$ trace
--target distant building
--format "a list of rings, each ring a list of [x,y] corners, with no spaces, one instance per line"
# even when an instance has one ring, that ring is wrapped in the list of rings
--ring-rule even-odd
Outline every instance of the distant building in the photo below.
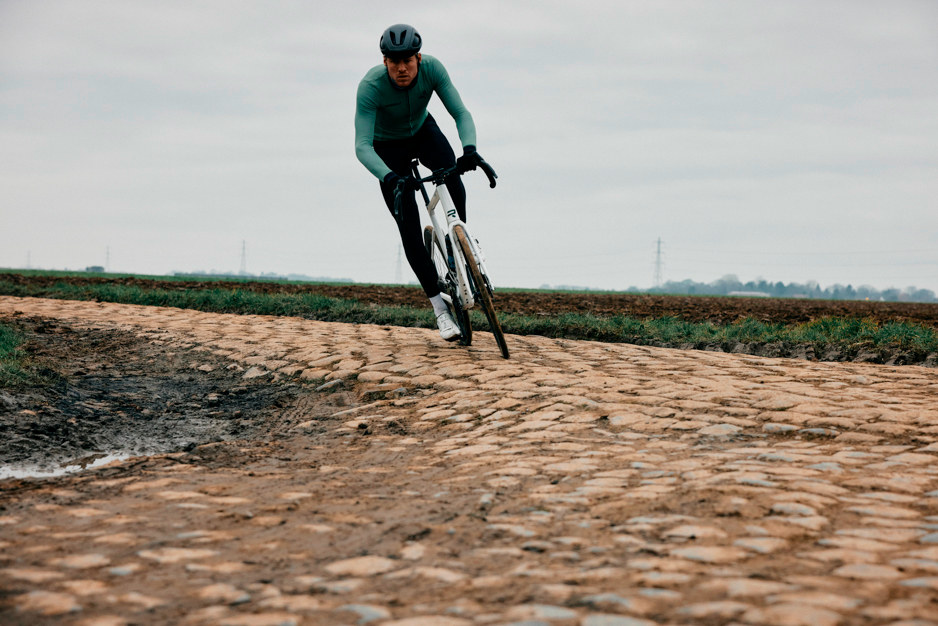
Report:
[[[102,266],[89,266],[85,268],[85,271],[91,273],[104,273],[106,269]]]

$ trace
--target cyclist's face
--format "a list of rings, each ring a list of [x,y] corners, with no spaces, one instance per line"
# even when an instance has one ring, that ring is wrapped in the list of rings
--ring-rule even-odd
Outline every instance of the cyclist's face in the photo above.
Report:
[[[420,53],[403,59],[392,59],[388,57],[384,57],[384,64],[386,65],[389,75],[399,87],[406,87],[410,85],[417,76],[418,67],[421,56]]]

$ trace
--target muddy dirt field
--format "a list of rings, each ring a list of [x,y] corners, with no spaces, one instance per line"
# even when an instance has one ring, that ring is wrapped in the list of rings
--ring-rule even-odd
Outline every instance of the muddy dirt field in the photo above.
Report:
[[[827,316],[869,318],[879,321],[909,321],[938,327],[938,303],[920,303],[815,300],[696,296],[674,296],[639,294],[602,294],[519,292],[502,290],[496,293],[496,306],[500,312],[536,315],[549,315],[566,312],[590,313],[603,316],[621,314],[641,319],[670,316],[696,322],[730,323],[748,317],[762,321],[788,324],[805,322]],[[313,293],[382,305],[427,307],[426,299],[420,288],[364,285],[284,284],[267,282],[183,281],[158,281],[131,277],[125,278],[24,276],[16,274],[0,274],[0,279],[14,284],[43,286],[65,281],[76,285],[112,283],[170,290],[205,289],[245,289],[265,293]]]
[[[74,329],[56,320],[17,317],[2,319],[28,339],[20,348],[28,354],[32,365],[49,383],[0,391],[0,466],[13,466],[47,472],[68,466],[86,466],[105,454],[137,455],[190,450],[201,443],[251,437],[274,430],[277,410],[293,400],[301,386],[288,380],[272,386],[270,380],[244,379],[245,368],[207,352],[178,351],[123,331]]]

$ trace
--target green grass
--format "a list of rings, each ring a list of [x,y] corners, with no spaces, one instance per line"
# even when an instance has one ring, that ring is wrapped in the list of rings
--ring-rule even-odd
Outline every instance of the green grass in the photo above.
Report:
[[[0,389],[13,388],[32,381],[35,377],[30,371],[26,363],[26,354],[18,348],[22,343],[23,337],[8,325],[0,324]]]
[[[504,331],[509,334],[653,345],[683,346],[700,348],[715,347],[728,351],[740,344],[806,344],[814,346],[816,351],[835,348],[848,354],[863,350],[905,352],[919,359],[938,350],[938,332],[933,328],[909,322],[877,322],[871,319],[827,318],[790,326],[745,319],[729,325],[715,325],[709,322],[691,322],[673,317],[642,320],[619,315],[605,317],[587,314],[565,313],[554,316],[503,314],[499,316]],[[267,294],[244,289],[206,289],[168,290],[110,283],[71,285],[63,281],[46,286],[14,283],[0,279],[0,294],[101,301],[192,309],[209,312],[289,316],[328,321],[435,328],[435,320],[429,307],[421,309],[371,305],[352,300],[333,298],[315,294]],[[473,327],[487,330],[487,323],[481,312],[472,311]]]
[[[182,290],[148,289],[140,286],[109,283],[86,285],[73,285],[63,281],[45,286],[27,284],[18,285],[0,279],[0,294],[24,297],[42,297],[75,300],[86,300],[190,309],[210,312],[302,317],[325,321],[435,327],[435,322],[430,309],[412,309],[400,307],[380,307],[364,304],[354,300],[334,298],[316,294],[268,294],[242,289],[188,289]]]

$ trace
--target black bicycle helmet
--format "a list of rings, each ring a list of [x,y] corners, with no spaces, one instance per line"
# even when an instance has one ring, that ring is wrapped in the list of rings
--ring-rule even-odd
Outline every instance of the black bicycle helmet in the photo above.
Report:
[[[387,28],[384,32],[380,40],[380,50],[384,56],[398,58],[409,57],[419,52],[421,48],[422,39],[418,32],[412,26],[405,24],[396,24]]]

